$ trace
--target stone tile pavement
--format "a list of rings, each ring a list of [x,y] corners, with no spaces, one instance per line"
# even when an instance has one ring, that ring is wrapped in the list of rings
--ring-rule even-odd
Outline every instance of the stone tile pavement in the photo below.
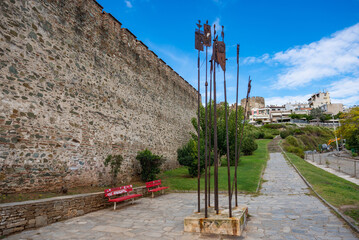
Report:
[[[115,211],[111,208],[106,209],[37,229],[23,232],[9,237],[8,239],[130,239],[244,239],[248,240],[255,239],[328,239],[332,240],[341,239],[358,239],[353,232],[324,205],[316,198],[310,195],[306,186],[302,180],[285,160],[280,153],[271,153],[264,176],[264,182],[259,196],[242,195],[239,197],[240,203],[249,205],[249,212],[251,216],[244,235],[239,238],[222,236],[204,235],[183,232],[183,218],[195,211],[197,195],[192,193],[175,193],[159,196],[153,199],[145,198],[137,200],[135,204],[122,207]],[[223,207],[227,202],[227,197],[221,194],[220,199]]]

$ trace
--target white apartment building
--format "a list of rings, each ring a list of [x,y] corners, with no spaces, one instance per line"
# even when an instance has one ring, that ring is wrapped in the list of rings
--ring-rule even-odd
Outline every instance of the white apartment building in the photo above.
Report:
[[[322,106],[326,104],[331,104],[330,96],[329,92],[325,91],[327,92],[319,92],[315,94],[314,94],[308,99],[309,107],[313,108],[317,108]]]

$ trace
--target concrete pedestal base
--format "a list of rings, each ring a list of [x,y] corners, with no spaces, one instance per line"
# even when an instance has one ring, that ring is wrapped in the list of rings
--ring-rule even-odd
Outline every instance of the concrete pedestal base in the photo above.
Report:
[[[248,212],[248,207],[245,205],[241,205],[236,208],[232,208],[232,218],[229,218],[228,209],[223,209],[219,211],[219,214],[216,213],[213,207],[208,209],[208,218],[205,218],[204,213],[204,209],[202,209],[200,213],[196,212],[190,216],[186,217],[184,220],[184,232],[195,232],[213,234],[221,234],[226,235],[241,236],[242,233],[246,224]]]

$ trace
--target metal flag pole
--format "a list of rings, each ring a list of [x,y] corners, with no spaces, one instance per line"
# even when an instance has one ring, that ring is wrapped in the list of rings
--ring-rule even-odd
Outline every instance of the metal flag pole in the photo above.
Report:
[[[198,102],[197,127],[198,139],[197,146],[198,153],[197,151],[198,156],[197,161],[198,159],[198,169],[197,167],[198,172],[197,176],[198,180],[198,212],[200,212],[200,51],[203,51],[203,35],[200,30],[202,26],[199,19],[197,24],[198,30],[197,28],[195,32],[195,47],[198,51],[198,65],[197,63],[198,71]]]
[[[235,183],[235,198],[236,208],[238,205],[238,198],[237,179],[237,171],[240,154],[240,151],[242,143],[243,136],[245,123],[246,119],[247,106],[250,92],[251,90],[251,81],[249,76],[248,88],[247,91],[246,101],[244,111],[243,123],[242,125],[240,141],[238,148],[238,150],[236,150],[235,167],[235,177],[233,180]],[[233,187],[232,189],[232,194],[233,192]],[[236,113],[236,117],[237,119],[237,115]],[[237,128],[236,126],[236,130],[237,132]],[[237,144],[236,142],[236,146],[237,148]]]
[[[217,38],[215,28],[215,24],[214,27],[214,38],[213,49],[214,56],[212,56],[212,60],[214,61],[213,78],[213,89],[214,109],[214,191],[215,209],[217,214],[219,213],[218,194],[218,152],[217,125],[217,119],[216,98],[216,52]]]
[[[205,218],[209,217],[208,216],[208,212],[207,195],[207,169],[208,153],[207,149],[208,141],[208,128],[207,124],[208,120],[207,109],[207,98],[208,92],[207,94],[208,86],[207,75],[208,55],[208,46],[211,46],[211,36],[210,27],[208,24],[208,19],[205,25],[204,23],[204,36],[203,40],[204,44],[206,47],[206,65],[205,84]]]
[[[229,216],[231,219],[232,215],[231,196],[231,188],[230,169],[229,150],[229,144],[228,125],[228,111],[227,102],[226,83],[226,74],[225,61],[226,61],[225,56],[220,63],[222,63],[221,66],[223,71],[224,77],[224,88],[225,108],[225,117],[226,131],[226,135],[227,161],[227,167],[228,185],[228,189],[229,209]],[[222,26],[222,31],[221,36],[222,34],[223,47],[224,45],[224,26]],[[223,49],[224,57],[225,55],[225,47]]]
[[[198,153],[198,172],[197,176],[198,180],[198,212],[200,212],[200,51],[198,51],[198,117],[197,121],[198,127],[197,125],[198,139],[197,145]]]
[[[237,186],[237,176],[238,158],[238,98],[239,80],[239,49],[240,47],[238,43],[237,45],[237,77],[236,96],[236,107],[235,112],[236,116],[235,121],[235,169],[234,178],[235,196],[235,206],[238,207]],[[231,199],[232,199],[233,189],[232,187]]]
[[[209,131],[210,129],[209,136],[209,163],[208,182],[208,205],[210,208],[211,204],[210,197],[210,192],[211,166],[211,157],[212,143],[211,139],[212,133],[212,111],[211,107],[212,103],[212,78],[213,66],[213,62],[214,61],[210,60],[211,65],[210,68],[210,88],[209,107]]]

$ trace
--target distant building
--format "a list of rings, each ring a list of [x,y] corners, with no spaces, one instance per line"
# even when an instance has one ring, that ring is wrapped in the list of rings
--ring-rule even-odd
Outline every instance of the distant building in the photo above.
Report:
[[[333,114],[335,115],[339,113],[339,112],[343,112],[344,111],[343,106],[343,104],[339,103],[336,103],[332,104],[325,104],[321,106],[320,105],[320,109],[321,109],[327,114]]]
[[[249,115],[250,122],[248,123],[254,124],[260,121],[263,123],[270,123],[271,121],[270,110],[271,112],[270,108],[253,108],[252,110],[251,108],[250,117]]]
[[[311,107],[309,105],[308,103],[288,103],[284,105],[286,110],[290,110],[295,111],[305,110]]]
[[[309,107],[313,108],[317,108],[322,106],[326,104],[331,104],[330,96],[329,92],[325,91],[327,92],[319,92],[315,94],[314,94],[308,99]]]
[[[255,108],[265,108],[265,99],[262,97],[256,96],[248,99],[247,113],[247,117],[249,117],[251,114],[251,110]],[[245,108],[246,98],[242,98],[244,99],[241,99],[241,105],[243,108],[243,109]]]

